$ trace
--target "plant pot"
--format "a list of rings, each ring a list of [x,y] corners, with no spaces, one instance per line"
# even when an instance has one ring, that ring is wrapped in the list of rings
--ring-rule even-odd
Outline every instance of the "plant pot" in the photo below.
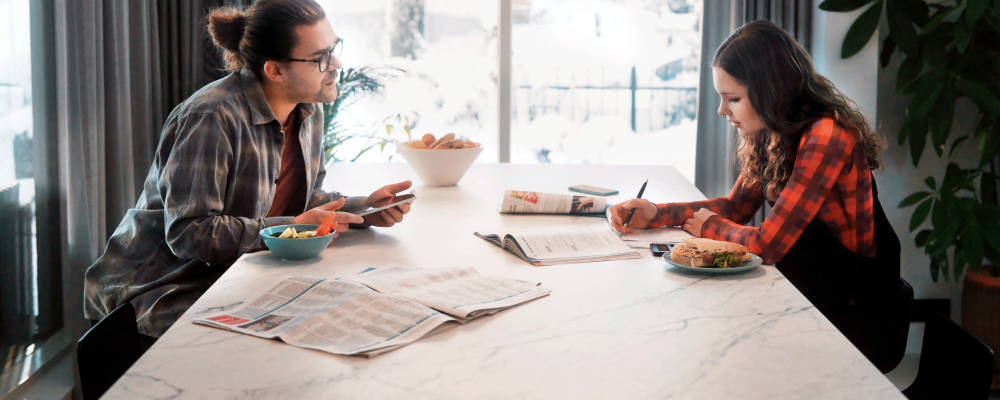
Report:
[[[1000,277],[997,276],[1000,271],[997,267],[990,265],[984,265],[978,274],[969,269],[963,281],[961,316],[963,328],[981,340],[993,350],[995,355],[1000,354]],[[996,368],[994,372],[992,383],[992,390],[1000,389],[1000,368]]]

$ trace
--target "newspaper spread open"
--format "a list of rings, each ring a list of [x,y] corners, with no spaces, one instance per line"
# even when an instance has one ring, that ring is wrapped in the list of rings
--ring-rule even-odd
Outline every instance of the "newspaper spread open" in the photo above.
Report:
[[[567,214],[603,214],[607,208],[607,200],[601,197],[581,195],[571,195],[553,194],[514,190],[506,190],[504,195],[500,210],[503,213],[544,213]]]
[[[195,320],[196,324],[207,325],[267,339],[278,339],[296,346],[345,355],[373,356],[414,342],[448,321],[463,322],[548,295],[551,291],[534,283],[498,277],[483,277],[471,268],[420,269],[394,265],[349,277],[330,279],[307,277],[287,277],[264,294],[236,309],[209,314]]]

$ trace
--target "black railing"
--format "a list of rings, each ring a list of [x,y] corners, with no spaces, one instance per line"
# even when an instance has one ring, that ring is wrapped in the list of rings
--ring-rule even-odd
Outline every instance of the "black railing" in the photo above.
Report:
[[[577,98],[590,95],[579,95],[579,91],[597,93],[597,98],[603,99],[608,97],[607,92],[617,93],[628,90],[631,100],[629,113],[632,131],[637,131],[637,96],[649,95],[649,129],[662,129],[679,124],[682,119],[695,119],[697,96],[697,87],[651,86],[638,86],[636,68],[632,67],[629,86],[615,85],[596,86],[592,85],[545,85],[539,86],[521,85],[515,87],[515,102],[522,98],[527,98],[528,103],[527,108],[529,121],[543,114],[562,112],[564,107],[575,107],[575,103],[580,103]],[[584,106],[582,121],[585,121],[592,117],[606,115],[620,115],[620,112],[606,112],[603,104],[598,107]],[[654,115],[660,117],[663,123],[653,125]],[[620,102],[612,100],[615,109],[619,109]],[[559,92],[551,96],[550,91]],[[565,98],[572,92],[571,98]],[[515,105],[515,113],[519,106]]]

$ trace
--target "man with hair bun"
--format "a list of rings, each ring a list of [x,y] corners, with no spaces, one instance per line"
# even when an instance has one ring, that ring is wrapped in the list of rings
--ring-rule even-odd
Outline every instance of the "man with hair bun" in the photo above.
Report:
[[[336,80],[342,64],[338,58],[343,43],[333,30],[321,6],[312,0],[259,0],[247,9],[224,7],[211,11],[208,28],[216,45],[222,50],[229,76],[207,85],[173,109],[164,126],[151,168],[135,208],[130,209],[110,239],[103,255],[86,271],[85,316],[97,322],[126,301],[135,306],[139,330],[147,345],[163,334],[241,255],[265,248],[258,234],[262,228],[288,224],[318,224],[332,212],[338,222],[335,237],[352,225],[389,227],[401,221],[411,207],[406,204],[362,217],[349,213],[392,203],[397,193],[410,189],[411,181],[389,184],[368,196],[350,197],[320,189],[326,175],[322,149],[323,112],[318,103],[333,102],[337,96]]]

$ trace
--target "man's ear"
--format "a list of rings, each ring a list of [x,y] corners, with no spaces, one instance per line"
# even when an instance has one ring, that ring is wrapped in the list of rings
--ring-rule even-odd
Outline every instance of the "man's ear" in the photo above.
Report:
[[[284,82],[285,79],[283,67],[277,62],[272,60],[270,60],[264,63],[263,69],[263,73],[266,78],[272,81],[277,82]]]

